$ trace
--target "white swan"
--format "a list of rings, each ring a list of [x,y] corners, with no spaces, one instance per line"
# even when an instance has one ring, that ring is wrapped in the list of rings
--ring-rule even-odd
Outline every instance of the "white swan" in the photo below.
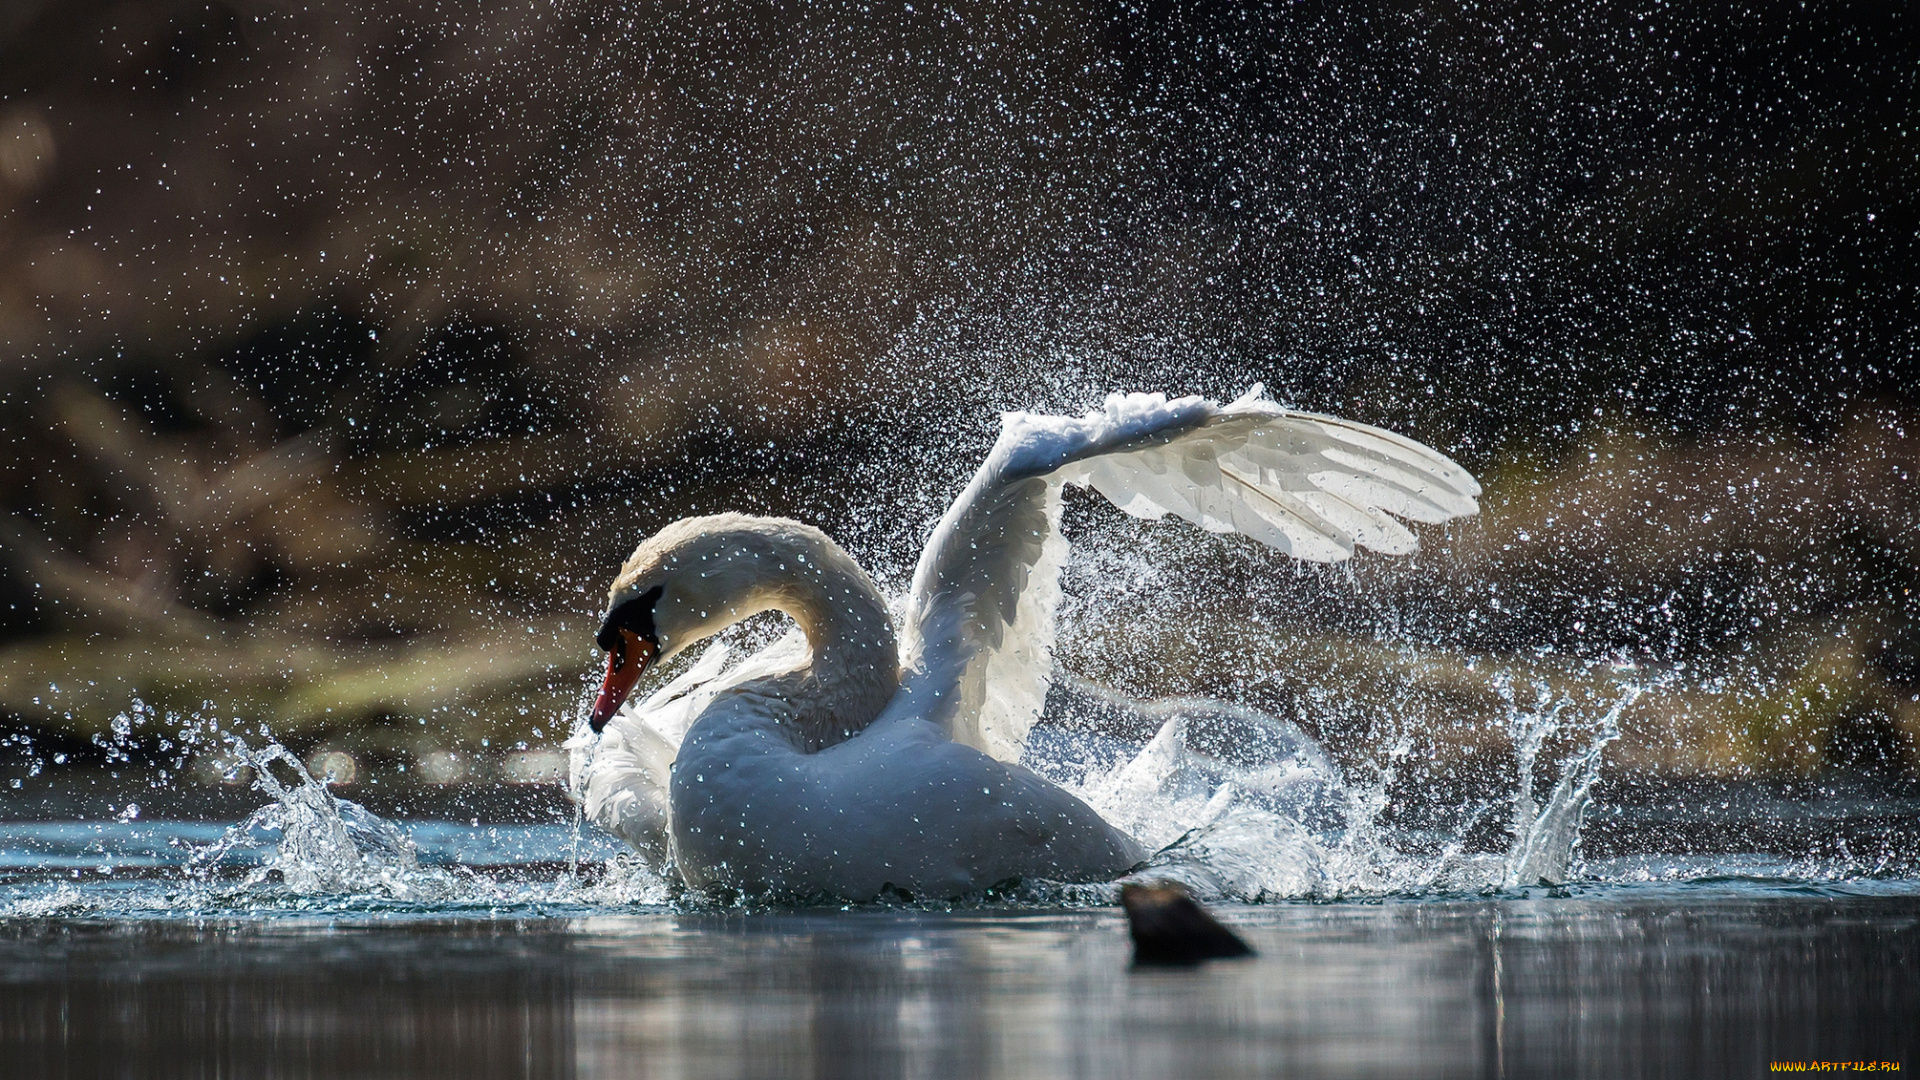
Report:
[[[794,521],[727,514],[679,521],[641,543],[614,582],[598,642],[610,655],[605,683],[590,717],[572,740],[572,784],[591,818],[696,887],[721,885],[753,894],[870,898],[889,889],[936,898],[956,896],[1014,878],[1105,881],[1126,871],[1147,853],[1078,799],[1016,763],[1048,689],[1059,573],[1069,546],[1057,529],[1063,484],[1090,486],[1136,517],[1180,516],[1212,532],[1245,534],[1307,561],[1345,560],[1357,545],[1397,555],[1414,551],[1417,538],[1390,515],[1430,523],[1477,512],[1478,483],[1454,462],[1419,443],[1372,427],[1278,407],[1256,388],[1231,404],[1147,394],[1115,395],[1081,418],[1011,412],[987,460],[942,519],[920,558],[899,639],[885,599],[858,565],[820,530]],[[738,621],[771,608],[791,615],[797,630],[723,674],[726,648],[717,645],[690,670],[638,703],[621,707],[643,671]]]

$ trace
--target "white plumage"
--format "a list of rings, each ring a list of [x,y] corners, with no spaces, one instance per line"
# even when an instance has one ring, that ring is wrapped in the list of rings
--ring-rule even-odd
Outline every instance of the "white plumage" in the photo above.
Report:
[[[1063,484],[1089,486],[1137,518],[1177,515],[1215,533],[1239,532],[1306,561],[1339,562],[1360,546],[1394,555],[1412,552],[1418,540],[1396,517],[1429,524],[1477,512],[1478,483],[1455,462],[1416,442],[1367,425],[1281,408],[1255,389],[1230,404],[1146,394],[1116,395],[1080,418],[1010,412],[989,457],[938,524],[919,561],[897,644],[883,601],[864,574],[825,535],[797,523],[728,515],[679,523],[640,546],[610,592],[610,611],[661,588],[654,610],[663,658],[753,612],[779,607],[799,623],[796,631],[727,672],[722,645],[673,682],[616,714],[598,739],[583,730],[573,741],[573,784],[592,818],[697,885],[720,884],[755,892],[871,897],[886,886],[917,894],[957,895],[1017,876],[1090,881],[1124,873],[1144,852],[1080,801],[1016,764],[1047,694],[1060,574],[1069,547],[1057,528]]]

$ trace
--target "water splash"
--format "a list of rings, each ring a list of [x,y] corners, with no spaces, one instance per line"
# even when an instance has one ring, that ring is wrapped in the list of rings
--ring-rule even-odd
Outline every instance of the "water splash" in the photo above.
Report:
[[[1593,725],[1586,748],[1561,762],[1560,774],[1543,807],[1533,798],[1534,768],[1544,741],[1561,729],[1574,702],[1567,696],[1556,698],[1545,684],[1537,686],[1534,706],[1530,711],[1517,706],[1511,681],[1502,677],[1495,686],[1508,711],[1508,727],[1514,740],[1517,761],[1513,817],[1514,843],[1507,856],[1502,884],[1509,888],[1532,884],[1558,884],[1567,880],[1582,823],[1606,747],[1620,737],[1619,718],[1642,695],[1641,687],[1628,685]]]
[[[445,898],[455,891],[453,877],[439,869],[422,867],[411,839],[397,826],[353,802],[336,797],[296,756],[274,741],[255,751],[242,737],[232,735],[229,744],[234,766],[252,769],[254,788],[275,799],[226,832],[219,841],[195,852],[187,865],[190,877],[205,884],[214,882],[221,868],[243,853],[264,855],[242,880],[243,889],[274,885],[291,894],[370,894],[397,899],[428,900]],[[292,773],[291,782],[283,783],[272,770],[277,763]]]
[[[1421,712],[1405,711],[1374,755],[1340,765],[1298,725],[1250,709],[1197,699],[1144,703],[1065,678],[1028,747],[1027,765],[1077,794],[1156,849],[1141,874],[1179,879],[1208,899],[1253,901],[1447,895],[1570,883],[1586,888],[1736,879],[1776,887],[1858,882],[1912,871],[1892,848],[1830,843],[1799,861],[1763,856],[1662,854],[1583,859],[1580,834],[1607,749],[1621,737],[1621,717],[1655,682],[1583,694],[1517,675],[1492,681],[1500,705],[1485,720],[1512,745],[1513,771],[1477,792],[1439,795],[1447,824],[1436,828],[1405,809],[1426,774],[1418,755]],[[749,900],[708,898],[582,819],[494,828],[425,820],[394,824],[335,794],[325,779],[262,731],[259,747],[196,718],[166,715],[169,732],[199,778],[217,760],[232,781],[245,777],[270,801],[236,826],[157,820],[129,804],[96,821],[0,824],[0,917],[86,917],[176,913],[381,911],[575,913],[634,906],[700,909]],[[966,901],[1076,906],[1113,904],[1115,886],[1033,882]],[[157,718],[139,708],[103,740],[122,749]],[[164,763],[179,778],[186,761]]]
[[[590,828],[576,813],[565,843],[567,870],[552,879],[523,879],[509,869],[485,875],[465,866],[424,865],[413,837],[398,825],[338,796],[290,751],[273,740],[255,750],[240,736],[228,737],[229,771],[251,770],[253,787],[275,800],[228,829],[218,841],[194,849],[184,868],[186,877],[202,891],[193,901],[205,901],[207,892],[226,900],[285,897],[363,897],[414,904],[561,905],[595,907],[668,904],[682,891],[637,853],[610,851],[603,835],[598,843],[589,839]],[[243,870],[235,888],[226,885],[235,869]],[[276,764],[290,775],[285,782],[273,771]]]
[[[1392,789],[1411,744],[1404,737],[1391,743],[1364,784],[1345,778],[1323,749],[1293,723],[1243,709],[1206,702],[1124,703],[1110,696],[1080,707],[1082,714],[1130,712],[1132,726],[1159,720],[1157,732],[1131,758],[1107,752],[1111,766],[1085,765],[1063,782],[1117,825],[1157,850],[1139,874],[1181,880],[1202,897],[1252,901],[1473,890],[1565,883],[1574,872],[1579,832],[1608,745],[1620,737],[1619,718],[1642,692],[1628,686],[1596,714],[1544,684],[1535,686],[1532,707],[1518,706],[1510,683],[1502,683],[1506,730],[1514,743],[1518,771],[1511,797],[1513,840],[1505,854],[1469,851],[1469,837],[1495,804],[1472,805],[1446,835],[1413,835],[1385,824]],[[1534,774],[1549,739],[1564,733],[1585,734],[1583,744],[1557,762],[1557,781],[1542,804],[1533,796]],[[1039,744],[1041,754],[1058,753],[1062,739]]]

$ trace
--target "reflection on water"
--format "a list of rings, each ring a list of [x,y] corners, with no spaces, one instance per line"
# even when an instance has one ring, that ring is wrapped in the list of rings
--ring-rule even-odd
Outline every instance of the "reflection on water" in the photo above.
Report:
[[[1036,741],[1045,767],[1164,848],[1149,865],[1218,898],[1268,901],[1220,905],[1261,955],[1189,971],[1133,971],[1112,886],[1026,882],[1008,895],[913,907],[751,908],[676,888],[610,837],[576,821],[387,820],[330,792],[276,745],[229,744],[270,802],[234,825],[162,819],[126,808],[107,820],[0,822],[0,1076],[1043,1076],[1047,1077],[1757,1075],[1772,1061],[1920,1062],[1920,877],[1912,872],[1919,807],[1909,796],[1839,791],[1781,809],[1751,790],[1727,785],[1716,799],[1727,842],[1698,845],[1700,786],[1602,809],[1598,850],[1580,847],[1580,824],[1622,701],[1578,717],[1543,692],[1508,711],[1519,760],[1510,791],[1511,835],[1473,836],[1503,802],[1483,801],[1441,828],[1409,827],[1388,815],[1390,775],[1348,776],[1291,724],[1245,710],[1175,703],[1179,714],[1107,715]],[[1773,844],[1762,823],[1793,824],[1818,844]],[[1574,736],[1550,768],[1535,753],[1558,728]]]
[[[1130,971],[1123,925],[1111,911],[833,911],[747,914],[627,913],[449,919],[405,914],[167,921],[15,920],[0,931],[0,1052],[13,1075],[898,1076],[1198,1077],[1295,1074],[1369,1076],[1760,1075],[1770,1059],[1889,1060],[1920,1067],[1912,1018],[1920,1014],[1920,894],[1905,886],[1823,893],[1727,885],[1602,889],[1585,895],[1321,905],[1289,904],[1224,909],[1261,952],[1258,958],[1186,971]]]

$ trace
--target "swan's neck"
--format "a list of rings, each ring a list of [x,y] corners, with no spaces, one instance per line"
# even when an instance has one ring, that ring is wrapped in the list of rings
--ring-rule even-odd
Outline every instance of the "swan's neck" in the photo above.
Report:
[[[898,646],[887,604],[870,580],[844,553],[836,551],[841,568],[830,559],[809,557],[806,566],[822,568],[816,575],[798,575],[790,584],[790,602],[780,606],[806,634],[811,652],[810,674],[824,690],[836,692],[847,700],[839,703],[859,713],[857,727],[864,727],[879,711],[897,687],[899,676]]]
[[[756,534],[747,543],[759,549],[752,560],[754,575],[749,598],[736,609],[744,614],[776,608],[791,617],[806,635],[812,655],[807,666],[794,674],[803,677],[801,726],[814,729],[802,735],[809,748],[832,743],[864,728],[877,716],[898,688],[900,668],[897,640],[886,601],[865,572],[845,552],[823,535],[788,531],[774,535]]]

